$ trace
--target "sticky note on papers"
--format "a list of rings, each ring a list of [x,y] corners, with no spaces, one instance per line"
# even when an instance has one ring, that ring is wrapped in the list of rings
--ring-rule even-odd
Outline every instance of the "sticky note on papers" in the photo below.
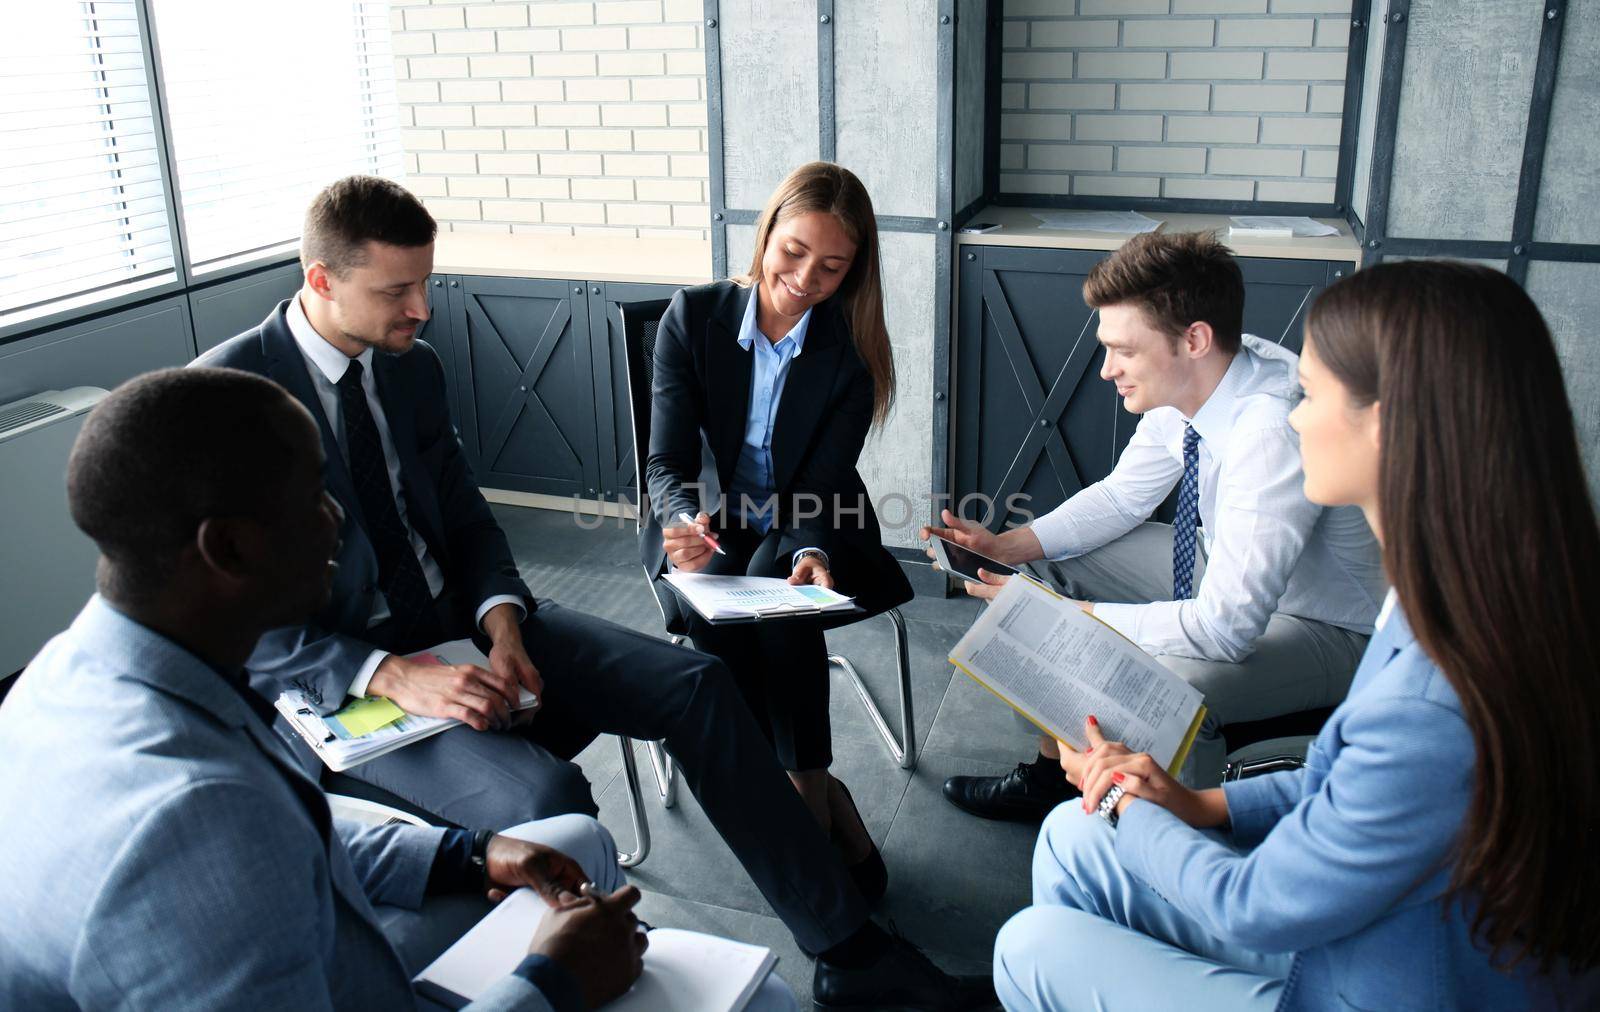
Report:
[[[342,737],[355,738],[365,736],[406,716],[406,712],[386,697],[367,697],[348,704],[325,721]]]

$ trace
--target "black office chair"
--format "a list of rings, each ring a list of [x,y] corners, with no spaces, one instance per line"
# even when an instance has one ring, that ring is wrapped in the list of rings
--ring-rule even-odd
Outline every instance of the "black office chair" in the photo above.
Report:
[[[914,593],[894,557],[884,549],[878,562],[879,576],[856,600],[862,611],[824,622],[826,630],[886,614],[894,625],[899,692],[901,734],[897,739],[854,665],[843,655],[829,655],[829,661],[845,671],[868,714],[897,764],[905,770],[916,768],[916,748],[906,627],[898,607],[910,600]],[[648,457],[653,363],[658,324],[669,303],[665,300],[621,304],[638,499],[638,523],[641,534],[650,519],[645,465]],[[684,642],[687,625],[674,593],[646,568],[645,576],[661,613],[664,627],[675,646]],[[671,762],[656,743],[648,743],[663,800],[670,807],[669,797],[675,785]],[[646,823],[637,805],[640,794],[630,780],[630,799],[635,805],[634,824],[637,831]],[[632,745],[624,741],[625,773],[631,772]]]

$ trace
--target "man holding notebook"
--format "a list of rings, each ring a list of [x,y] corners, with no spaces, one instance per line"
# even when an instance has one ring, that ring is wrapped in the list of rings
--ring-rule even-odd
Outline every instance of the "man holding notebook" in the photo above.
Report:
[[[244,664],[265,629],[303,621],[327,599],[341,517],[324,490],[318,434],[310,416],[274,383],[233,370],[166,370],[124,384],[95,407],[74,446],[67,475],[71,516],[101,549],[97,593],[70,627],[44,647],[0,707],[0,749],[9,767],[0,794],[0,928],[0,1008],[400,1009],[417,1006],[409,978],[491,906],[484,898],[531,886],[550,908],[472,1008],[564,1012],[592,1008],[623,993],[639,978],[646,943],[632,910],[640,895],[623,881],[609,834],[591,817],[567,814],[498,833],[401,825],[367,826],[334,818],[325,797],[269,726],[273,708],[248,688]],[[761,1008],[795,1008],[782,982],[769,977]]]
[[[1286,419],[1299,395],[1293,352],[1243,332],[1243,278],[1228,249],[1208,233],[1137,235],[1092,269],[1084,285],[1084,300],[1100,312],[1098,337],[1106,352],[1101,377],[1115,384],[1127,410],[1143,416],[1111,474],[1034,522],[996,535],[945,510],[943,528],[923,528],[1002,563],[1029,569],[1160,660],[1201,692],[1208,712],[1184,770],[1184,780],[1197,787],[1217,784],[1226,752],[1223,726],[1335,704],[1345,695],[1385,592],[1377,545],[1359,510],[1320,508],[1304,498],[1298,441]],[[1055,740],[1043,738],[1038,757],[1002,777],[952,776],[943,787],[952,804],[983,817],[1036,822],[1075,792],[1062,777]],[[982,573],[984,584],[966,583],[968,593],[991,599],[1005,578]],[[1156,510],[1174,489],[1179,497],[1173,524],[1150,522]]]

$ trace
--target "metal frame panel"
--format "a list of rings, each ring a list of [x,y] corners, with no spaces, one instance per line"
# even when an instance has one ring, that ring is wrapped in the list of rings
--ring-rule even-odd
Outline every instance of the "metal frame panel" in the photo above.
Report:
[[[1344,213],[1338,204],[1312,204],[1293,202],[1245,201],[1237,200],[1229,201],[1192,198],[1139,198],[1104,196],[1085,196],[1002,193],[995,194],[992,203],[1002,206],[1084,209],[1123,210],[1135,205],[1142,210],[1179,213],[1218,214],[1264,214],[1305,215],[1315,217],[1340,217]]]
[[[1342,213],[1347,209],[1353,210],[1351,203],[1361,102],[1364,87],[1367,50],[1367,26],[1370,16],[1371,0],[1354,0],[1351,13],[1351,29],[1347,51],[1347,65],[1338,162],[1335,187],[1335,210]]]
[[[1532,91],[1512,229],[1512,254],[1507,263],[1507,274],[1520,284],[1526,284],[1529,263],[1528,246],[1532,239],[1549,129],[1564,27],[1566,0],[1547,0]]]
[[[727,277],[727,245],[725,223],[725,180],[724,176],[721,44],[719,0],[704,0],[704,39],[706,74],[707,126],[710,203],[712,214],[712,273],[714,278]]]
[[[823,161],[835,161],[837,151],[834,28],[834,0],[817,0],[818,17],[817,40],[819,123],[819,159]]]
[[[1409,4],[1406,0],[1391,0],[1379,92],[1379,109],[1375,132],[1368,218],[1364,222],[1350,206],[1344,214],[1363,247],[1363,267],[1390,257],[1446,257],[1505,260],[1507,276],[1524,285],[1531,261],[1600,262],[1600,244],[1546,243],[1532,241],[1567,10],[1567,0],[1544,0],[1545,13],[1531,93],[1512,232],[1506,240],[1467,240],[1387,235],[1388,216]]]
[[[1372,165],[1364,242],[1363,267],[1373,262],[1385,242],[1392,180],[1392,173],[1405,55],[1409,7],[1407,0],[1389,0],[1389,9],[1384,16],[1389,25],[1385,35],[1373,145]]]
[[[931,493],[937,503],[941,495],[949,493],[951,460],[949,399],[953,297],[954,231],[952,227],[955,147],[954,138],[956,71],[956,0],[938,0],[938,27],[935,48],[937,89],[936,172],[935,231],[945,233],[935,236],[935,292],[932,378]]]
[[[1143,198],[1011,193],[999,190],[1001,94],[1002,6],[999,0],[988,0],[985,148],[985,202],[999,205],[1073,209],[1125,210],[1132,204],[1145,210],[1175,213],[1301,215],[1316,217],[1345,217],[1349,212],[1354,173],[1354,155],[1359,116],[1359,106],[1368,55],[1365,35],[1359,31],[1367,24],[1372,0],[1353,0],[1351,16],[1351,41],[1348,47],[1339,161],[1336,173],[1334,201],[1329,203],[1217,200],[1194,198]],[[971,218],[965,208],[956,218],[957,228]],[[973,205],[971,211],[981,210],[981,205]]]

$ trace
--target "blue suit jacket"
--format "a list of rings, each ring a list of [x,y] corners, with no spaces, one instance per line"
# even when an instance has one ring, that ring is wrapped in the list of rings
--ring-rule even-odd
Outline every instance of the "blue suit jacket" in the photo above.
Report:
[[[322,430],[327,488],[346,513],[331,600],[307,627],[276,630],[263,637],[249,664],[252,673],[278,683],[275,687],[257,682],[263,694],[273,699],[283,687],[295,686],[326,713],[341,706],[349,684],[373,649],[418,649],[430,644],[403,645],[372,641],[367,628],[378,580],[378,563],[352,479],[285,317],[287,299],[257,328],[226,341],[196,360],[193,365],[237,368],[265,376],[284,386],[311,414]],[[443,370],[434,349],[420,340],[410,352],[397,356],[379,353],[373,357],[373,374],[401,466],[409,517],[445,576],[445,591],[459,603],[459,636],[472,628],[470,609],[495,595],[520,596],[531,614],[536,604],[520,577],[508,543],[476,485],[449,414]]]
[[[371,903],[418,907],[443,830],[406,826],[368,827],[330,820],[326,801],[280,741],[218,673],[174,643],[125,617],[95,596],[68,630],[48,642],[0,707],[0,752],[7,766],[0,790],[0,1009],[395,1009],[415,1005],[406,970],[383,934]],[[497,983],[474,1007],[549,1010],[532,983],[514,975]]]
[[[1346,701],[1335,711],[1309,750],[1307,768],[1226,784],[1233,842],[1247,849],[1241,853],[1188,826],[1159,806],[1140,802],[1129,806],[1117,832],[1117,855],[1127,869],[1222,939],[1263,952],[1296,952],[1280,1009],[1450,1010],[1543,1007],[1591,1008],[1600,994],[1600,976],[1541,978],[1526,964],[1510,974],[1496,969],[1470,936],[1470,909],[1446,900],[1452,856],[1473,791],[1475,748],[1455,690],[1419,646],[1398,607],[1369,644]]]

